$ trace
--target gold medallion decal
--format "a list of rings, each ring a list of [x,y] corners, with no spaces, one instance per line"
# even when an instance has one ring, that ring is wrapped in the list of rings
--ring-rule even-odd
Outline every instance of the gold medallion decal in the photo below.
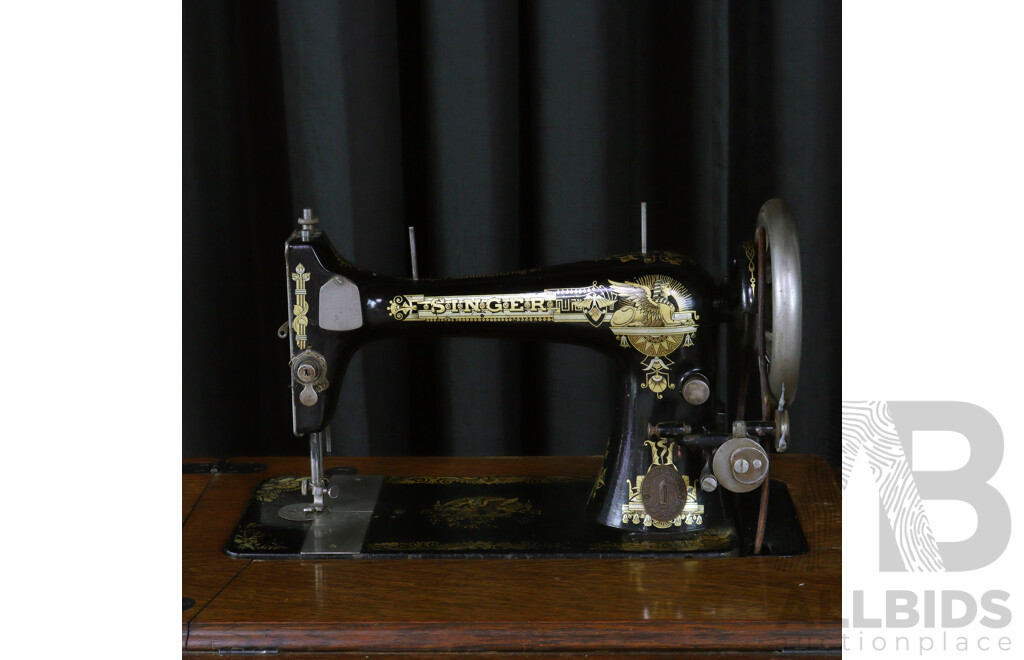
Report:
[[[688,475],[680,474],[674,463],[675,442],[660,439],[656,441],[647,440],[643,443],[651,449],[652,457],[651,464],[645,475],[637,475],[635,485],[628,479],[628,499],[621,509],[623,523],[641,524],[646,527],[668,528],[703,524],[704,506],[698,502],[696,488],[690,484]]]
[[[305,284],[310,278],[310,274],[306,272],[303,264],[299,263],[291,277],[295,284],[295,303],[293,307],[294,320],[292,325],[295,332],[295,339],[298,349],[305,349],[307,340],[306,331],[308,320],[309,305],[305,298],[306,294]]]
[[[635,281],[620,282],[610,281],[611,289],[619,301],[619,306],[610,319],[610,326],[623,347],[627,341],[638,351],[650,357],[663,357],[676,350],[681,345],[692,346],[692,336],[696,333],[698,316],[692,308],[692,299],[685,286],[673,278],[662,275],[643,275]]]

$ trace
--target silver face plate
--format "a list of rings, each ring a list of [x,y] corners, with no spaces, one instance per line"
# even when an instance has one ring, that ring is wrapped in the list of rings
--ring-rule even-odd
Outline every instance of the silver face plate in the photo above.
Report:
[[[355,283],[342,276],[335,276],[321,287],[319,297],[319,324],[322,329],[332,331],[347,331],[360,328],[363,324],[362,311],[359,290]]]
[[[378,475],[335,475],[330,478],[330,486],[338,485],[339,497],[326,501],[327,513],[313,518],[300,554],[337,555],[360,553],[383,482],[383,477]]]

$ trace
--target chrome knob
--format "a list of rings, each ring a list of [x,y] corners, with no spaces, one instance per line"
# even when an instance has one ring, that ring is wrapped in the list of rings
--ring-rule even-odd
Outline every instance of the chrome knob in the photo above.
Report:
[[[691,405],[696,406],[704,404],[709,398],[711,393],[709,384],[706,378],[700,374],[694,374],[684,379],[681,390],[681,393],[685,401]]]

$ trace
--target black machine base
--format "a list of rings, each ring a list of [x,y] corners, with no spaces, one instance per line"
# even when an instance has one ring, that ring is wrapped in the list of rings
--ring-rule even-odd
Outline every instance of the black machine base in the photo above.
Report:
[[[338,498],[327,502],[330,512],[309,521],[286,520],[277,514],[283,507],[311,501],[300,493],[301,477],[277,477],[261,482],[225,548],[228,555],[260,559],[515,558],[712,557],[752,555],[761,489],[745,494],[727,494],[733,520],[682,538],[656,533],[624,533],[591,523],[582,512],[593,482],[590,478],[562,477],[393,477],[336,475],[330,479],[342,491]],[[791,556],[807,552],[808,547],[786,485],[772,479],[762,556]]]

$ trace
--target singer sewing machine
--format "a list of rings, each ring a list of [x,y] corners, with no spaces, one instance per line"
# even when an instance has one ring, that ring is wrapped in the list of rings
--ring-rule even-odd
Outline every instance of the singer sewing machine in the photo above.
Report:
[[[308,209],[285,244],[289,318],[287,329],[294,435],[309,439],[311,475],[276,478],[261,484],[226,549],[229,554],[262,557],[351,557],[476,555],[525,556],[605,556],[625,553],[721,556],[803,553],[807,547],[785,485],[769,479],[772,452],[785,452],[790,441],[788,408],[796,398],[801,346],[801,275],[796,226],[789,208],[778,199],[761,207],[751,241],[742,245],[731,273],[720,283],[685,255],[642,250],[638,253],[501,275],[454,279],[418,279],[413,241],[413,279],[373,274],[347,261],[334,248]],[[323,469],[324,434],[337,406],[346,367],[357,350],[368,342],[385,337],[438,335],[534,339],[588,346],[610,358],[619,368],[618,423],[595,478],[395,478]],[[762,405],[755,415],[745,415],[746,378],[730,420],[716,393],[725,366],[718,363],[719,324],[732,324],[747,355],[758,364]]]

